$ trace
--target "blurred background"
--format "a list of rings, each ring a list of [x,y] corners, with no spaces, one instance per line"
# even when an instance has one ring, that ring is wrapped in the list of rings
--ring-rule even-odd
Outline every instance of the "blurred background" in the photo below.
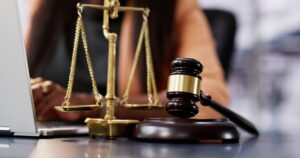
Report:
[[[234,38],[217,40],[217,46],[222,47],[223,43],[229,42],[233,40],[233,48],[230,62],[225,65],[228,69],[228,80],[231,96],[231,108],[253,121],[262,130],[282,131],[293,130],[289,132],[297,133],[300,129],[299,117],[300,113],[300,103],[297,98],[300,97],[300,74],[298,68],[300,68],[300,0],[226,0],[199,0],[199,7],[203,8],[206,12],[210,21],[221,21],[215,18],[215,12],[210,12],[211,10],[216,11],[217,9],[217,14],[230,14],[235,19],[236,25],[226,25],[230,31],[234,33]],[[22,17],[22,24],[25,31],[28,27],[28,0],[19,0]],[[222,29],[223,25],[217,22],[213,22],[214,27],[212,27],[215,36],[223,33],[219,31],[227,32]],[[218,48],[221,52],[222,50],[222,48]],[[223,50],[228,51],[228,49],[223,49]]]
[[[229,76],[229,84],[231,95],[231,108],[239,112],[256,123],[260,129],[267,130],[276,130],[280,131],[293,130],[290,132],[298,132],[300,128],[299,116],[300,108],[300,103],[298,99],[300,96],[300,76],[298,68],[300,67],[300,1],[296,0],[225,0],[199,0],[199,5],[205,9],[218,9],[231,12],[235,16],[237,23],[237,31],[236,35],[233,59]]]

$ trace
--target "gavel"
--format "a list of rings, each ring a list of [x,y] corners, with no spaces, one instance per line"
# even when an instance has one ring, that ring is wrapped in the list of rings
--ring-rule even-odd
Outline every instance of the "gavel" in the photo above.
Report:
[[[171,64],[171,73],[169,77],[168,87],[167,94],[169,101],[166,105],[166,109],[169,114],[176,117],[183,118],[187,118],[195,116],[199,111],[198,106],[195,104],[200,101],[203,106],[208,106],[221,114],[245,130],[255,135],[260,134],[253,124],[245,118],[238,114],[226,108],[213,100],[211,96],[204,94],[201,89],[201,83],[202,79],[200,74],[203,70],[202,64],[198,61],[194,59],[188,58],[176,58]]]

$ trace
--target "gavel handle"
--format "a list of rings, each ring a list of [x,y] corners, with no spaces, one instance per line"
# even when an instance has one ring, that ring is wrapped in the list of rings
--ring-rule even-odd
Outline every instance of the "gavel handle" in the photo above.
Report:
[[[226,117],[233,122],[246,131],[254,135],[259,135],[259,133],[254,124],[250,122],[250,121],[238,114],[226,108],[213,100],[212,101],[212,97],[208,95],[206,95],[201,91],[200,97],[200,101],[202,105],[211,107],[213,109],[219,113]]]

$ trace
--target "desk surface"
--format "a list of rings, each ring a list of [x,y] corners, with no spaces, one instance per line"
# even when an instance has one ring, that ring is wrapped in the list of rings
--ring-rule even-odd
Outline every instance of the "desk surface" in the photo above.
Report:
[[[13,138],[0,138],[0,157],[11,158],[20,157],[43,158],[120,158],[167,158],[165,157],[174,158],[200,157],[211,158],[233,158],[237,157],[242,158],[272,158],[281,158],[285,157],[292,158],[300,158],[300,134],[296,134],[292,135],[272,132],[269,133],[264,133],[258,138],[253,139],[244,135],[239,144],[169,144],[155,143],[137,142],[132,140],[122,139],[112,140],[90,139],[87,137],[65,138],[45,139]]]

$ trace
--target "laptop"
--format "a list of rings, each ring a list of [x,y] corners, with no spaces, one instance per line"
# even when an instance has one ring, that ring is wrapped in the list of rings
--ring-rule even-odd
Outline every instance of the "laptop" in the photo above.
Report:
[[[41,128],[37,127],[40,125],[36,119],[31,87],[26,55],[23,41],[18,2],[17,0],[0,0],[0,22],[1,20],[0,29],[0,135],[27,136],[64,136],[78,134],[88,134],[88,129],[85,124],[79,125],[63,124],[51,121],[49,129],[46,124]]]

